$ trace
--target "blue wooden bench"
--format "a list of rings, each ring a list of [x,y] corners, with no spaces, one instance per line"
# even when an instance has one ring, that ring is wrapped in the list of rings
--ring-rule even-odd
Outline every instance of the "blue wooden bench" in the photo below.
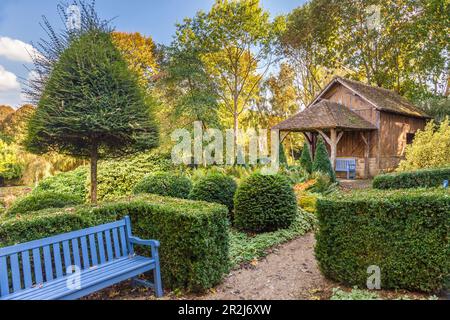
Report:
[[[159,242],[154,240],[143,240],[132,236],[130,219],[126,216],[123,220],[95,227],[0,249],[0,300],[74,300],[103,289],[128,279],[133,279],[133,283],[143,285],[154,288],[157,298],[163,295],[158,254]],[[134,250],[135,245],[151,247],[151,258],[135,255]],[[153,270],[154,283],[138,279],[139,275]]]
[[[347,179],[356,179],[356,159],[352,158],[338,158],[336,161],[336,167],[335,171],[338,172],[346,172],[347,174]]]

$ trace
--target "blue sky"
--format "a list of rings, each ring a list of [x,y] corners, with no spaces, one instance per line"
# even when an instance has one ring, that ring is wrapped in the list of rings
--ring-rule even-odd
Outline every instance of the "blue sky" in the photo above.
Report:
[[[62,26],[61,22],[56,10],[59,0],[0,0],[0,104],[7,104],[16,107],[23,103],[20,86],[21,78],[28,78],[28,72],[24,65],[29,66],[28,60],[27,50],[23,50],[26,44],[37,43],[41,37],[45,38],[45,34],[38,24],[42,21],[42,15],[46,16],[53,26]],[[139,32],[151,37],[158,43],[170,43],[175,30],[175,23],[180,22],[186,17],[193,17],[198,10],[208,10],[215,0],[96,0],[96,7],[101,17],[107,19],[116,17],[113,23],[117,30],[128,32]],[[272,17],[289,12],[302,4],[305,0],[261,0],[263,7],[271,13]]]

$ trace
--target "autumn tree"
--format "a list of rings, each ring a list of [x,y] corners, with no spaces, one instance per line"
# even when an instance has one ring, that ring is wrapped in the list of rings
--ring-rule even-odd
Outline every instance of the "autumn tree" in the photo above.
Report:
[[[120,51],[127,62],[130,69],[139,76],[139,81],[142,87],[147,88],[152,79],[159,71],[156,55],[156,46],[152,38],[144,36],[138,32],[133,33],[117,32],[112,32],[112,38],[114,43]]]
[[[208,79],[213,85],[223,112],[222,117],[231,119],[236,139],[239,126],[239,118],[255,97],[261,82],[273,61],[273,43],[278,32],[282,29],[283,25],[278,19],[274,22],[270,21],[269,14],[262,9],[258,0],[217,0],[208,13],[200,12],[192,19],[188,19],[182,24],[178,26],[178,35],[190,34],[185,39],[192,42],[199,49],[201,61],[207,70]],[[179,37],[179,41],[185,40]]]
[[[51,29],[50,33],[54,38],[44,43],[41,57],[35,62],[38,67],[38,82],[32,84],[32,93],[37,102],[38,108],[28,124],[28,132],[25,144],[29,151],[38,154],[46,154],[50,151],[82,158],[89,158],[91,166],[91,203],[97,203],[97,164],[99,159],[118,157],[150,149],[158,145],[157,128],[153,119],[146,94],[139,84],[139,76],[130,70],[126,61],[113,42],[110,27],[98,18],[92,4],[78,2],[83,12],[81,29],[70,30],[59,36]],[[60,52],[56,57],[53,52]]]

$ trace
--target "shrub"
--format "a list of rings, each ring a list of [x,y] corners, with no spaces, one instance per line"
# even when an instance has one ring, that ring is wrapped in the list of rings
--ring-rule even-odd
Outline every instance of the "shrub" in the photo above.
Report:
[[[234,206],[234,196],[236,192],[237,186],[236,182],[233,178],[223,174],[217,173],[212,173],[202,178],[195,182],[189,197],[193,200],[197,200],[209,202],[213,202],[225,205],[228,209],[231,216]]]
[[[238,188],[235,197],[235,225],[240,229],[247,231],[257,232],[274,231],[280,229],[289,227],[293,221],[297,213],[297,208],[296,197],[292,187],[288,179],[281,175],[264,175],[256,173],[244,180]]]
[[[424,131],[418,131],[415,137],[413,144],[407,146],[405,153],[405,160],[400,163],[399,167],[399,171],[411,171],[426,168],[437,168],[450,166],[450,118],[447,117],[438,127],[433,121],[429,123]]]
[[[311,213],[315,213],[316,212],[317,200],[318,199],[317,195],[307,192],[299,192],[301,191],[297,192],[296,191],[297,197],[298,206],[307,212]]]
[[[14,202],[7,212],[7,215],[10,216],[20,214],[26,214],[32,212],[50,208],[62,208],[68,206],[73,206],[78,205],[82,203],[80,199],[76,196],[68,194],[57,193],[51,192],[41,192],[39,193],[33,193],[29,195]]]
[[[443,168],[441,169],[428,169],[411,172],[404,172],[381,175],[374,178],[373,185],[374,189],[399,189],[416,188],[437,187],[443,185],[443,180],[450,180],[450,168]]]
[[[122,159],[105,161],[99,162],[98,175],[98,199],[101,201],[109,201],[119,197],[132,194],[137,182],[141,181],[147,175],[156,172],[165,172],[174,169],[171,160],[171,155],[156,151],[139,154]],[[85,187],[88,189],[88,185]]]
[[[321,172],[329,175],[332,181],[335,182],[336,180],[336,176],[333,167],[329,158],[328,152],[326,148],[325,144],[322,138],[320,138],[317,147],[312,169],[313,172]]]
[[[126,215],[130,215],[133,225],[133,232],[136,236],[146,239],[156,239],[161,242],[160,255],[163,281],[165,286],[172,289],[181,288],[193,291],[203,291],[212,287],[220,282],[229,269],[229,240],[227,210],[223,205],[149,195],[124,199],[98,207],[80,206],[70,211],[63,211],[55,209],[33,213],[29,215],[7,220],[0,223],[0,246],[5,246],[20,243],[118,220]]]
[[[188,198],[192,188],[192,184],[189,178],[179,175],[171,173],[158,172],[147,176],[136,185],[133,191],[134,194],[141,194],[146,193],[172,197],[186,199]]]
[[[3,247],[40,239],[55,235],[82,229],[92,226],[89,218],[81,215],[77,212],[59,211],[62,209],[48,209],[42,211],[30,213],[29,215],[24,215],[20,217],[15,217],[3,220],[0,220],[0,247]]]
[[[450,271],[449,251],[450,203],[450,193],[442,189],[418,189],[405,191],[362,191],[344,195],[337,195],[319,199],[317,205],[319,228],[317,235],[316,256],[321,270],[327,277],[343,283],[362,287],[366,285],[368,267],[374,265],[381,268],[381,283],[383,289],[403,289],[429,292],[441,290]]]
[[[308,144],[306,142],[303,147],[302,153],[300,161],[301,166],[310,174],[312,173],[312,167],[313,165],[311,156]]]
[[[81,201],[85,200],[87,196],[87,189],[85,188],[85,184],[87,180],[87,167],[81,167],[72,171],[64,173],[59,174],[45,179],[41,181],[38,185],[33,191],[33,193],[51,192],[56,193],[65,194],[69,194],[76,197]]]

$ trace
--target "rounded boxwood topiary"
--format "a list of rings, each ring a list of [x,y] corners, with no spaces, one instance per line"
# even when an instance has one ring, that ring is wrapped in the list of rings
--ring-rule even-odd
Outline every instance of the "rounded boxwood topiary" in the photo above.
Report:
[[[177,198],[188,199],[192,188],[192,184],[190,179],[182,175],[171,173],[159,172],[146,176],[134,187],[133,194],[153,194]]]
[[[259,173],[255,173],[243,181],[237,190],[235,197],[235,226],[240,229],[252,232],[260,232],[273,231],[289,227],[294,220],[297,213],[297,203],[294,191],[290,183],[287,178],[281,175],[263,175]]]
[[[65,193],[49,192],[37,192],[29,195],[16,201],[7,211],[7,215],[10,216],[20,214],[24,214],[50,208],[60,208],[82,204],[83,202],[78,196]]]
[[[192,200],[196,200],[217,203],[227,206],[231,216],[234,206],[234,196],[236,192],[237,186],[235,180],[231,177],[224,174],[218,173],[211,173],[201,178],[195,183],[191,192],[190,197]]]

